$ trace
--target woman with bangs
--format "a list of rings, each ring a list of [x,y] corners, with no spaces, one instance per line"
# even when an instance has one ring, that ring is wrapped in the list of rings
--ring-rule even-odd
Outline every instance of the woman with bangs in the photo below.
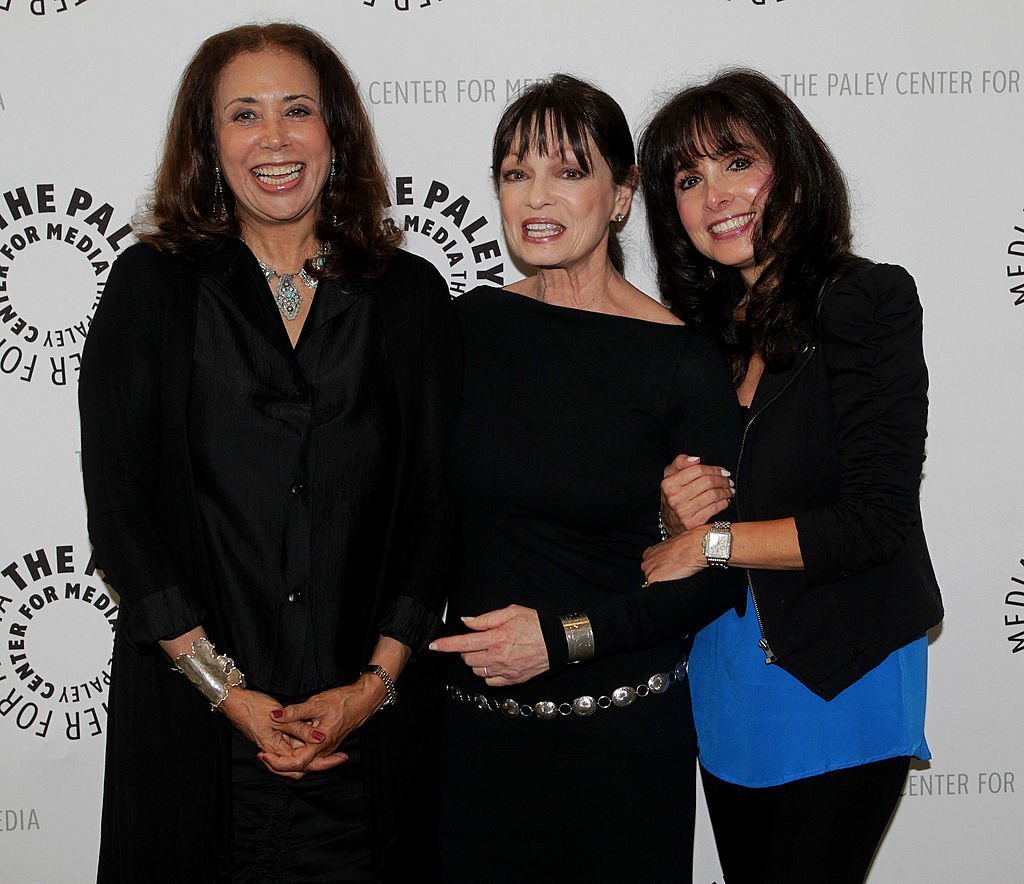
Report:
[[[448,882],[594,881],[680,882],[690,880],[695,781],[693,729],[685,662],[690,634],[736,602],[743,584],[725,573],[645,585],[640,566],[643,550],[659,539],[660,481],[665,464],[679,450],[700,451],[719,464],[736,458],[740,428],[725,364],[708,340],[625,279],[617,234],[630,210],[637,174],[632,140],[623,112],[608,95],[574,78],[560,74],[525,91],[505,110],[493,142],[493,169],[508,247],[533,274],[504,288],[480,287],[456,299],[466,350],[465,383],[450,472],[461,533],[458,572],[449,600],[448,621],[463,632],[436,640],[430,647],[449,654],[446,743],[443,755],[442,862]],[[706,477],[705,518],[724,507],[730,494],[728,476]]]
[[[685,322],[710,331],[729,360],[745,427],[736,467],[736,522],[716,522],[710,533],[678,517],[693,506],[695,469],[683,455],[672,462],[664,480],[665,522],[675,536],[647,551],[643,568],[649,580],[680,579],[717,567],[746,576],[745,603],[725,613],[696,637],[689,663],[703,783],[726,882],[862,882],[900,794],[910,759],[931,757],[924,736],[927,630],[942,620],[942,607],[922,528],[919,494],[927,418],[927,376],[922,347],[922,311],[913,280],[902,267],[869,262],[852,253],[849,204],[843,175],[830,151],[792,101],[770,79],[739,69],[677,94],[657,113],[641,141],[644,190],[662,297]]]

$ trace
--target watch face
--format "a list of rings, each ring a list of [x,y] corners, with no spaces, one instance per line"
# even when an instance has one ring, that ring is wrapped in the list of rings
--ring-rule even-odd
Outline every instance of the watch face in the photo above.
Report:
[[[729,559],[731,548],[731,533],[726,531],[711,529],[706,536],[705,541],[705,556],[710,559]]]

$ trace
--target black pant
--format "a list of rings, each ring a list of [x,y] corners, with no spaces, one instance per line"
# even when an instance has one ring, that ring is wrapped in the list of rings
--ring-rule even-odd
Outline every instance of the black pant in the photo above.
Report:
[[[329,771],[308,774],[299,781],[270,774],[255,757],[256,748],[235,731],[232,768],[234,862],[231,879],[233,883],[252,882],[256,884],[340,884],[369,884],[377,880],[372,868],[371,848],[358,739],[353,737],[342,746],[349,755],[349,761]]]
[[[898,757],[765,788],[748,788],[726,782],[701,769],[703,785],[726,884],[861,884],[897,802],[908,771],[909,757]]]

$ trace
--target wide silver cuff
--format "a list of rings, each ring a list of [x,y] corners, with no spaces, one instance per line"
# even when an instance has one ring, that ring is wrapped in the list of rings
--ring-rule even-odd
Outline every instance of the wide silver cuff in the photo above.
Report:
[[[217,654],[214,645],[204,636],[193,641],[190,652],[183,653],[174,659],[174,665],[200,692],[211,704],[212,710],[216,710],[227,696],[229,686],[246,687],[244,674],[236,667],[234,661],[225,654]]]
[[[594,657],[595,651],[595,646],[593,630],[587,615],[580,613],[573,613],[560,617],[565,633],[568,650],[568,662],[572,664],[588,660]]]

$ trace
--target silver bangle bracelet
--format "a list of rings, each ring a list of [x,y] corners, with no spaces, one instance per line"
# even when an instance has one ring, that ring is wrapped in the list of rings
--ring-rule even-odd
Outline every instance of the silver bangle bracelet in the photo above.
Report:
[[[564,629],[568,648],[568,660],[570,664],[582,662],[593,658],[595,653],[595,646],[593,630],[587,615],[580,613],[574,613],[560,617]]]
[[[210,702],[212,711],[216,711],[228,694],[228,688],[232,686],[245,688],[246,684],[244,675],[235,665],[234,661],[225,654],[217,654],[214,646],[206,637],[201,637],[192,642],[190,652],[182,653],[174,659],[174,665],[200,692]]]

